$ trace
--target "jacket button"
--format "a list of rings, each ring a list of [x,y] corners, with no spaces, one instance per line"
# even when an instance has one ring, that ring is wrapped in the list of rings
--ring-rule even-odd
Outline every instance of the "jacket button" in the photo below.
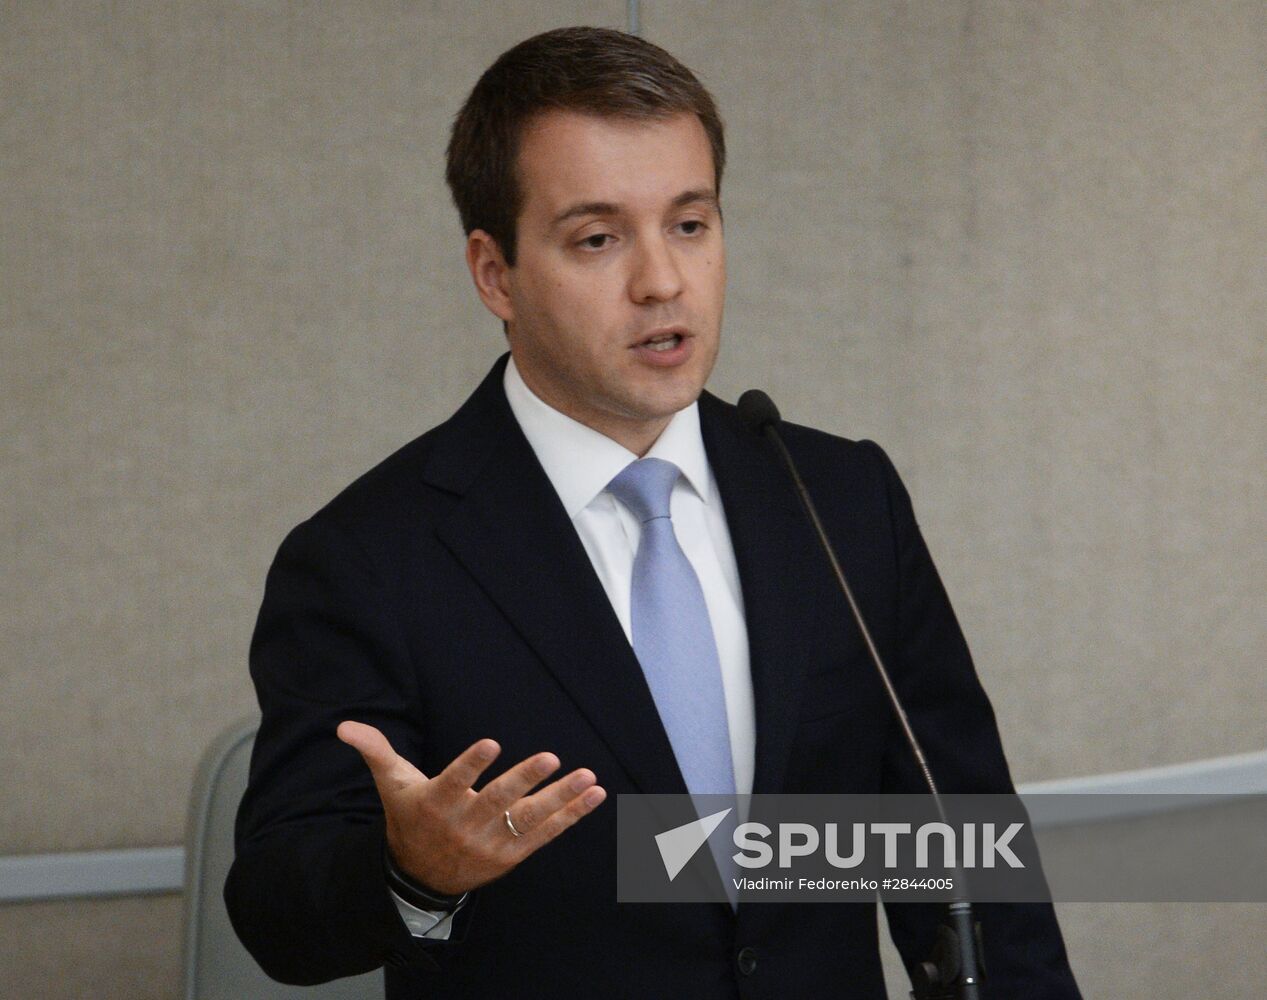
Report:
[[[757,966],[757,958],[756,951],[750,947],[745,947],[738,952],[737,959],[738,971],[745,976],[749,976],[753,974]]]

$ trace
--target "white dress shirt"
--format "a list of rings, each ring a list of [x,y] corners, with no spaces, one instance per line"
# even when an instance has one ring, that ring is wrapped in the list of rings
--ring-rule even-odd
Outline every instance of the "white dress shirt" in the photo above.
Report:
[[[701,584],[718,651],[726,705],[736,792],[742,796],[751,793],[754,772],[755,714],[746,626],[737,565],[722,503],[701,437],[697,403],[676,413],[646,455],[670,461],[683,472],[671,493],[670,508],[675,534]],[[525,384],[512,358],[505,369],[503,386],[513,414],[560,499],[579,536],[628,640],[632,643],[631,594],[633,564],[641,533],[641,522],[605,488],[637,456],[622,445],[558,411],[536,396]],[[408,927],[415,936],[448,938],[448,915],[419,910],[392,894]]]

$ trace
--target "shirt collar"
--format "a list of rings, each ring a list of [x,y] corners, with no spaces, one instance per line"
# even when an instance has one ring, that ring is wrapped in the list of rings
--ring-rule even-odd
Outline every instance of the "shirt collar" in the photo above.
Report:
[[[512,412],[562,502],[569,517],[574,518],[594,500],[614,477],[638,456],[613,440],[551,407],[532,392],[523,380],[512,357],[507,364],[503,379],[503,387]],[[698,404],[694,403],[675,414],[646,456],[664,459],[678,466],[687,482],[705,503],[711,502],[715,487],[700,432]]]

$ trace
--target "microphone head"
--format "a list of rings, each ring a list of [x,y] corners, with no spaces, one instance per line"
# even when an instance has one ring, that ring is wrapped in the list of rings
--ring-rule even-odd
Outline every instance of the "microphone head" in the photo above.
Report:
[[[770,425],[777,425],[781,419],[778,409],[769,396],[759,389],[749,389],[741,395],[737,403],[740,418],[751,431],[759,435]]]

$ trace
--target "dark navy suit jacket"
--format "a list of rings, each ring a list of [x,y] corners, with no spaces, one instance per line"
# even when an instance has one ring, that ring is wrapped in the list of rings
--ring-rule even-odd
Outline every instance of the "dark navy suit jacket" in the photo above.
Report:
[[[806,998],[883,997],[875,907],[865,904],[625,904],[615,902],[615,794],[686,791],[638,663],[565,510],[508,408],[502,387],[503,358],[455,416],[392,455],[287,536],[270,571],[250,656],[262,714],[226,897],[238,933],[267,972],[284,981],[310,983],[386,966],[388,997]],[[923,791],[879,683],[793,490],[768,444],[742,427],[734,408],[705,393],[699,403],[704,443],[723,498],[742,585],[756,707],[755,793]],[[784,437],[801,468],[944,792],[1001,792],[1012,787],[991,710],[897,474],[879,447],[787,424]],[[384,886],[382,810],[365,764],[334,736],[344,718],[374,724],[425,773],[434,774],[476,739],[493,736],[504,749],[489,776],[542,749],[557,752],[565,769],[588,766],[610,794],[604,805],[509,874],[473,893],[448,942],[424,943],[409,937]],[[1044,905],[979,905],[992,998],[1077,997],[1051,907]],[[940,914],[936,907],[908,904],[888,907],[893,936],[907,963],[927,958]]]

